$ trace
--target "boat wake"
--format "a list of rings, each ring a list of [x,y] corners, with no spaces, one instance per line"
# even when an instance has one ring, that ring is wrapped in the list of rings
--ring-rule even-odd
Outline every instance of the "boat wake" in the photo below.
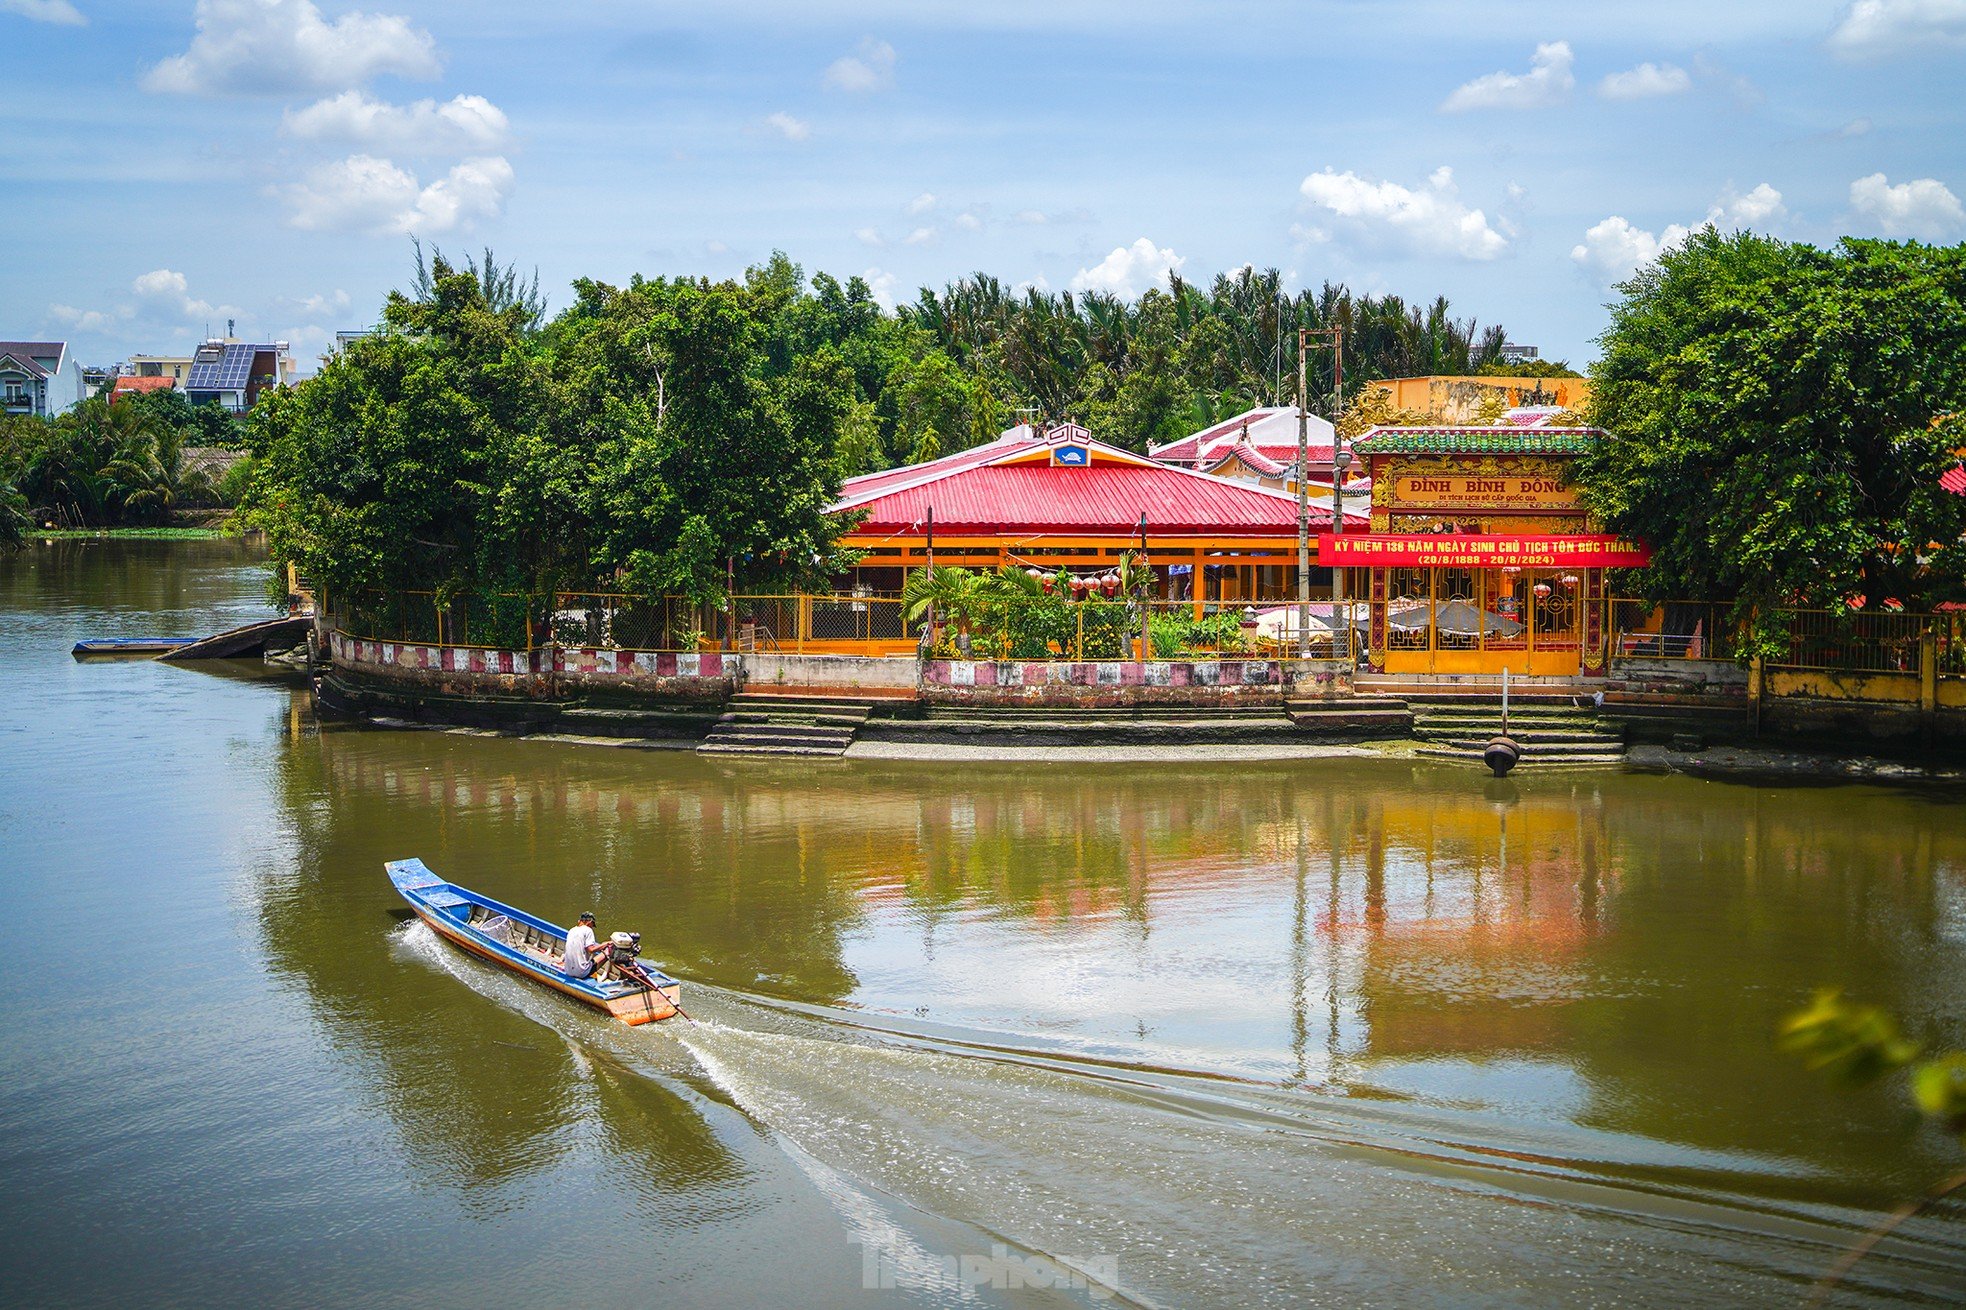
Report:
[[[935,1259],[875,1222],[895,1198],[926,1214],[957,1220],[1071,1270],[1091,1295],[1118,1294],[1143,1303],[1340,1304],[1388,1298],[1484,1303],[1652,1301],[1661,1265],[1673,1268],[1676,1292],[1694,1305],[1793,1301],[1870,1217],[1822,1208],[1786,1207],[1690,1182],[1640,1179],[1537,1142],[1459,1142],[1423,1111],[1308,1092],[881,1028],[879,1022],[692,984],[687,1001],[700,1023],[627,1030],[459,955],[417,923],[403,945],[497,1001],[635,1068],[703,1088],[769,1129],[853,1227],[925,1287],[934,1287]],[[1889,1300],[1956,1299],[1966,1288],[1966,1242],[1925,1233],[1891,1245],[1860,1267],[1851,1291]]]

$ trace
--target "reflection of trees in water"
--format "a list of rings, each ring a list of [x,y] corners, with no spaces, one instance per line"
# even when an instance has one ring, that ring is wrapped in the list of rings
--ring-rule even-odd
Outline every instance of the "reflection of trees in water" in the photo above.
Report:
[[[609,925],[641,928],[653,955],[692,979],[834,1004],[855,991],[842,943],[892,908],[934,924],[959,908],[1043,923],[1084,916],[1115,917],[1147,935],[1160,897],[1273,897],[1291,932],[1289,1037],[1299,1075],[1324,1060],[1544,1061],[1565,1071],[1586,1125],[1707,1147],[1802,1155],[1857,1178],[1877,1174],[1860,1156],[1906,1160],[1889,1114],[1865,1131],[1865,1106],[1805,1081],[1770,1049],[1774,1022],[1818,984],[1838,984],[1918,1019],[1962,961],[1940,932],[1940,870],[1966,866],[1966,829],[1949,809],[1875,791],[1759,791],[1664,779],[1593,776],[1530,779],[1499,797],[1462,772],[1363,760],[1248,766],[1061,768],[715,765],[686,754],[600,751],[430,734],[340,733],[321,739],[314,777],[291,792],[290,813],[316,836],[308,867],[329,870],[367,914],[390,902],[380,861],[414,852],[457,880],[558,918],[591,903]]]
[[[1772,1050],[1775,1025],[1817,986],[1836,985],[1910,1015],[1936,1017],[1943,977],[1956,979],[1966,953],[1942,934],[1944,887],[1966,863],[1966,830],[1953,813],[1910,797],[1851,789],[1770,791],[1694,783],[1640,784],[1610,780],[1559,790],[1526,789],[1514,805],[1485,805],[1479,796],[1388,797],[1373,805],[1355,891],[1334,897],[1329,923],[1364,944],[1356,985],[1365,1018],[1356,1049],[1374,1059],[1551,1059],[1569,1068],[1588,1103],[1574,1116],[1588,1125],[1709,1148],[1811,1158],[1847,1177],[1917,1179],[1936,1165],[1943,1143],[1908,1148],[1893,1114],[1812,1082]]]
[[[237,539],[158,541],[119,539],[35,541],[0,557],[0,588],[7,593],[8,607],[33,615],[51,615],[67,611],[84,611],[99,619],[121,613],[182,612],[242,615],[240,622],[274,613],[257,595],[258,587],[245,588],[255,596],[242,605],[240,578],[234,570],[264,570],[265,547]]]
[[[633,1165],[636,1187],[709,1193],[678,1212],[692,1223],[721,1218],[717,1195],[735,1195],[728,1183],[739,1167],[697,1112],[661,1083],[602,1067],[585,1073],[557,1034],[514,1011],[469,995],[464,984],[424,967],[405,967],[394,946],[401,903],[383,876],[378,847],[406,836],[375,827],[379,815],[360,793],[351,796],[335,758],[353,743],[361,754],[364,737],[294,732],[280,758],[279,792],[297,856],[291,868],[266,876],[253,888],[267,967],[292,981],[338,1049],[365,1071],[373,1094],[398,1130],[405,1164],[428,1184],[457,1189],[470,1207],[489,1213],[511,1205],[507,1185],[545,1185],[587,1145],[582,1123],[597,1114],[604,1138]],[[589,1182],[564,1181],[570,1199],[594,1195]],[[590,1176],[597,1161],[583,1153],[577,1171]],[[540,1004],[561,1003],[542,991]]]

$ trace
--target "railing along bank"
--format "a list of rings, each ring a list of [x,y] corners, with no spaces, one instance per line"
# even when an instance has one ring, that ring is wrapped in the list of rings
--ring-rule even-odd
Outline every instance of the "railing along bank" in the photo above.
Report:
[[[744,653],[906,656],[979,661],[1170,661],[1295,658],[1356,662],[1363,657],[1371,617],[1366,602],[1311,601],[1306,629],[1298,602],[1131,601],[1123,597],[998,599],[938,609],[932,642],[924,650],[925,611],[911,617],[898,596],[807,593],[734,596],[721,606],[705,606],[680,598],[598,592],[482,593],[445,599],[430,591],[359,596],[332,607],[338,630],[352,640],[503,653],[502,669],[519,656],[536,668],[538,652],[557,649],[679,655]],[[1783,648],[1762,662],[1770,670],[1917,674],[1928,666],[1937,678],[1966,678],[1966,614],[1797,610],[1783,615]],[[1654,602],[1608,597],[1600,628],[1610,665],[1633,661],[1735,661],[1742,649],[1727,606],[1693,601]],[[1434,597],[1393,596],[1386,602],[1400,643],[1497,645],[1513,616]]]

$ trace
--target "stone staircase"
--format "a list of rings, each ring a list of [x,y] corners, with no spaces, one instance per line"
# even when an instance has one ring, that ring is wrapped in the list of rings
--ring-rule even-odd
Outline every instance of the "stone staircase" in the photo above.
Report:
[[[751,693],[733,695],[712,731],[696,749],[702,754],[824,757],[837,758],[844,754],[871,713],[872,703],[864,699]]]
[[[1618,766],[1624,762],[1626,746],[1623,726],[1603,723],[1589,704],[1579,706],[1571,695],[1510,695],[1509,735],[1523,751],[1518,768],[1533,770],[1555,766],[1588,767]],[[1500,696],[1465,694],[1407,695],[1415,716],[1414,735],[1424,743],[1415,750],[1417,755],[1481,764],[1482,751],[1488,741],[1502,732]]]
[[[1380,694],[1361,694],[1331,698],[1293,698],[1286,702],[1285,711],[1299,728],[1311,729],[1329,737],[1404,737],[1415,727],[1416,715],[1404,698]]]

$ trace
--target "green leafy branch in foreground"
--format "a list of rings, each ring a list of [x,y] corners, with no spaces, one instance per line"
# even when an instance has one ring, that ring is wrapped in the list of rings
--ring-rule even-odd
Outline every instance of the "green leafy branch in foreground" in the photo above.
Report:
[[[1783,1050],[1800,1056],[1808,1068],[1852,1085],[1867,1085],[1905,1072],[1911,1096],[1918,1109],[1966,1147],[1966,1051],[1940,1051],[1928,1054],[1924,1045],[1904,1035],[1893,1015],[1879,1007],[1853,1003],[1831,988],[1818,991],[1809,1007],[1790,1016],[1780,1028],[1779,1041]],[[1849,1250],[1819,1282],[1812,1304],[1819,1304],[1853,1267],[1900,1225],[1966,1186],[1966,1170],[1945,1180],[1921,1197],[1898,1208]]]

